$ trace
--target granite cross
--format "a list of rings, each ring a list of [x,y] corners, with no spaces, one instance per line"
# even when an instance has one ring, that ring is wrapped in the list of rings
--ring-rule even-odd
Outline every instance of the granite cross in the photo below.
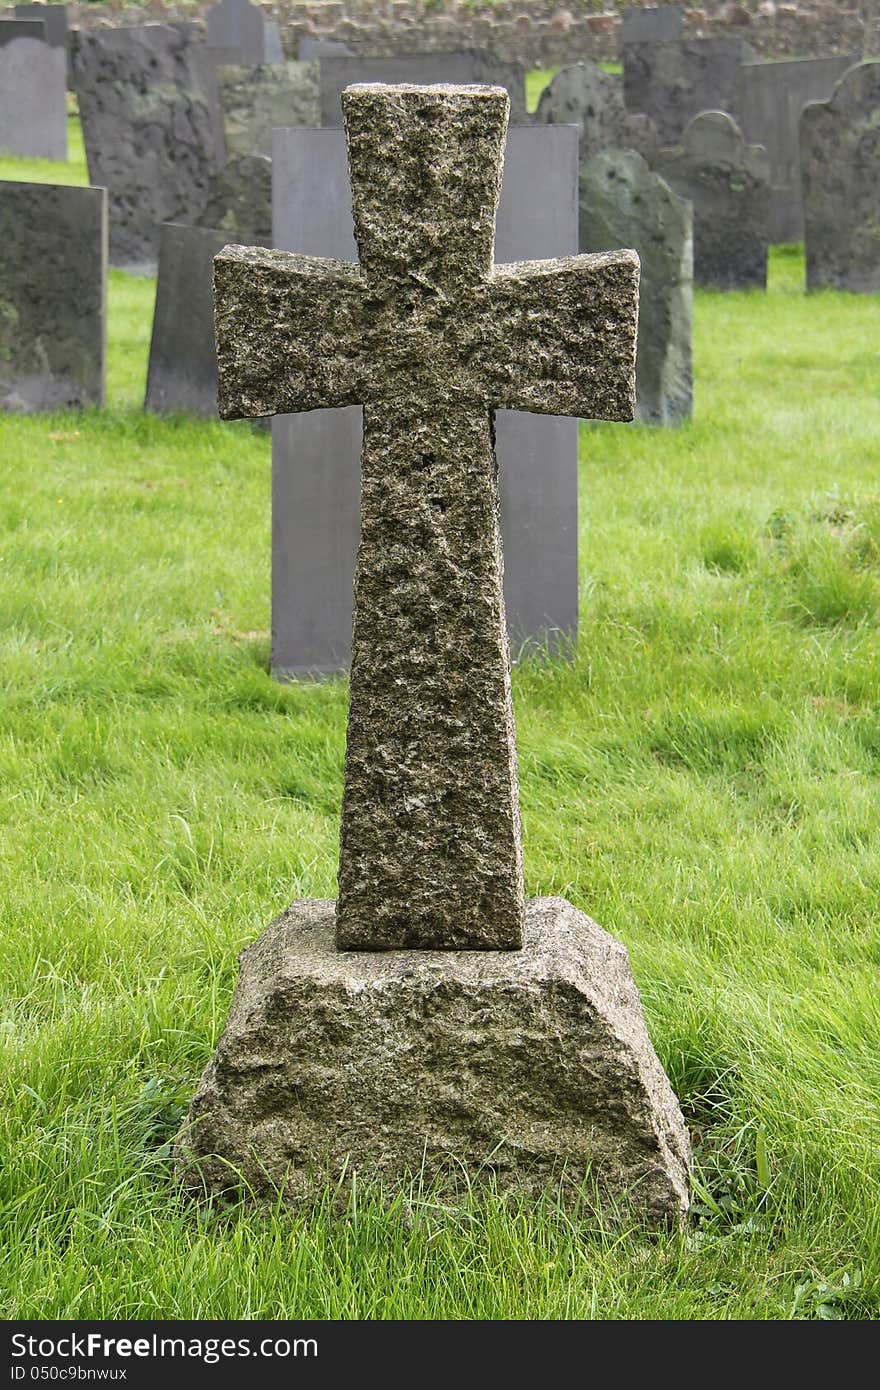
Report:
[[[341,949],[514,949],[523,944],[524,901],[514,729],[503,599],[492,411],[503,408],[617,420],[633,415],[639,261],[631,250],[493,267],[493,242],[509,101],[501,87],[362,85],[346,88],[343,98],[359,264],[245,247],[227,247],[214,259],[219,413],[229,419],[360,404],[364,409],[361,510],[340,847],[337,944]]]

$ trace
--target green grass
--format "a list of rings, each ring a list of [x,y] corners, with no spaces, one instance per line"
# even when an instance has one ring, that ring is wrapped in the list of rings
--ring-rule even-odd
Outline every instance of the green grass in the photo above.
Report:
[[[110,289],[110,385],[107,411],[0,421],[3,466],[0,589],[0,889],[4,969],[0,1004],[1,1312],[4,1317],[773,1319],[877,1316],[880,1272],[878,992],[880,686],[880,323],[876,298],[804,292],[799,250],[774,251],[769,293],[696,296],[696,419],[675,431],[636,426],[582,426],[581,637],[572,663],[521,662],[514,674],[528,894],[564,894],[627,944],[654,1043],[685,1109],[697,1152],[694,1214],[686,1232],[655,1237],[546,1202],[530,1208],[465,1189],[457,1202],[415,1189],[404,1204],[368,1187],[346,1211],[329,1200],[309,1215],[197,1212],[178,1201],[169,1176],[168,1145],[225,1019],[240,950],[294,896],[333,896],[346,703],[345,682],[278,684],[269,678],[269,441],[249,427],[141,415],[153,283],[113,274]]]
[[[73,110],[68,113],[68,158],[66,163],[35,159],[18,159],[0,150],[0,180],[10,180],[71,185],[88,185],[89,181],[81,127],[78,116]]]

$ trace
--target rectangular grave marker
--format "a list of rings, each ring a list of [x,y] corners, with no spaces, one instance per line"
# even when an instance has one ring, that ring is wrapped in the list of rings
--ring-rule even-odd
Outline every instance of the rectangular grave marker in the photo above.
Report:
[[[347,668],[350,658],[353,577],[359,530],[361,409],[351,407],[283,416],[273,421],[272,584],[272,668],[277,677],[328,674]],[[513,650],[533,642],[563,652],[576,640],[578,599],[577,482],[578,421],[503,410],[496,414],[496,448],[500,464],[501,524],[505,550],[504,593]],[[571,126],[509,128],[496,233],[496,259],[501,262],[574,254],[578,247],[577,130]],[[273,244],[280,249],[354,260],[356,254],[345,141],[341,130],[276,130],[273,154]]]
[[[321,59],[320,82],[321,125],[339,127],[342,123],[341,94],[352,83],[422,84],[439,83],[470,84],[492,84],[504,87],[509,93],[512,123],[524,123],[528,120],[525,103],[525,81],[523,68],[516,64],[502,62],[486,51],[476,49],[453,52],[410,53],[376,57],[325,57]]]
[[[45,23],[36,20],[0,20],[0,150],[22,158],[38,158],[59,161],[67,161],[67,117],[66,106],[67,62],[65,49],[49,45]]]

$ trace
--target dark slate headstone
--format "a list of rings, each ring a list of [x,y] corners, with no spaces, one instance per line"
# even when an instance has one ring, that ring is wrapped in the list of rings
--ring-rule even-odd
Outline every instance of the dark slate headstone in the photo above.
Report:
[[[584,61],[561,69],[542,92],[534,117],[535,123],[577,125],[580,137],[580,157],[582,161],[605,149],[634,149],[648,157],[657,145],[657,133],[652,121],[647,116],[627,113],[620,84],[614,75],[606,73],[595,63]]]
[[[361,409],[352,407],[283,416],[273,420],[273,490],[272,667],[276,675],[323,674],[345,669],[350,657],[353,576],[359,529]],[[499,411],[496,417],[505,573],[505,603],[514,652],[529,638],[564,651],[577,632],[577,420],[509,411]],[[510,128],[495,243],[495,262],[571,254],[577,247],[577,133],[570,127]],[[274,247],[352,260],[356,258],[345,140],[342,130],[276,130],[273,157]]]
[[[321,39],[310,36],[302,36],[299,40],[297,52],[297,56],[300,61],[306,61],[330,57],[349,56],[354,56],[354,50],[348,45],[342,41]]]
[[[636,249],[641,261],[636,394],[636,418],[649,423],[674,424],[692,414],[693,221],[691,203],[677,195],[637,152],[628,149],[601,152],[580,166],[580,252],[607,251],[623,245]]]
[[[510,121],[526,123],[524,70],[518,64],[502,62],[484,50],[464,50],[457,52],[425,52],[376,57],[326,57],[320,62],[321,124],[327,126],[342,126],[341,93],[349,85],[358,83],[423,84],[439,83],[492,85],[505,87],[510,97]]]
[[[236,50],[238,56],[237,61],[241,63],[267,63],[281,60],[280,41],[277,25],[271,26],[275,32],[267,34],[269,26],[261,9],[248,0],[222,0],[206,12],[207,46]]]
[[[269,245],[268,239],[240,239],[223,230],[164,224],[161,229],[158,277],[145,402],[145,409],[159,413],[182,411],[217,419],[217,363],[215,347],[212,270],[214,256],[230,243]]]
[[[678,6],[663,6],[661,7],[631,7],[622,9],[622,43],[641,42],[664,42],[677,40],[681,36],[683,20],[683,8]]]
[[[1,20],[0,25],[0,150],[18,157],[67,161],[66,52],[47,43],[45,24],[26,20]]]
[[[722,110],[735,117],[739,112],[740,66],[752,51],[738,39],[718,38],[657,43],[649,42],[627,43],[623,51],[623,82],[626,107],[630,112],[646,114],[655,122],[661,144],[672,144],[678,139],[691,119],[706,110]]]
[[[15,17],[20,20],[41,22],[45,25],[46,40],[51,47],[67,49],[68,36],[67,6],[63,4],[17,4],[14,8]]]
[[[306,62],[292,61],[277,65],[233,66],[219,68],[216,75],[218,102],[222,120],[223,146],[227,156],[262,154],[271,156],[272,129],[301,125],[316,126],[320,124],[320,64],[316,61]]]
[[[652,166],[678,194],[693,203],[694,283],[706,287],[724,290],[766,287],[770,190],[769,158],[763,147],[747,144],[735,122],[726,113],[707,111],[689,124],[678,146],[657,150]]]
[[[807,289],[829,287],[861,293],[880,293],[880,61],[859,64],[848,71],[836,87],[829,102],[806,104],[801,115],[800,138],[802,190],[804,215]]]
[[[195,221],[197,226],[224,230],[231,241],[247,244],[261,244],[260,239],[271,237],[272,176],[270,159],[260,155],[233,156],[212,176],[204,209]]]
[[[741,128],[746,139],[767,148],[771,170],[770,239],[773,243],[803,240],[803,215],[800,192],[799,122],[802,109],[809,102],[829,100],[837,82],[859,59],[855,56],[835,56],[825,58],[766,63],[744,64],[741,70]]]
[[[0,181],[0,410],[28,413],[103,404],[105,393],[106,290],[107,268],[107,206],[105,189]]]
[[[91,182],[109,189],[111,265],[153,271],[158,255],[160,225],[167,221],[191,221],[200,213],[216,163],[212,121],[203,85],[198,49],[187,32],[164,24],[134,28],[106,28],[72,31],[71,59]]]

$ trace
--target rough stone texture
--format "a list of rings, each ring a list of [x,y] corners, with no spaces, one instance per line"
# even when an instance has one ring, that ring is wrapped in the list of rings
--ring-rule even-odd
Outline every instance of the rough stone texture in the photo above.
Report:
[[[239,63],[261,64],[276,60],[278,44],[277,25],[273,42],[271,33],[267,36],[268,25],[260,8],[246,0],[222,0],[206,12],[206,45],[212,47],[237,50]]]
[[[771,181],[769,237],[773,243],[803,240],[803,213],[800,188],[799,126],[801,111],[806,103],[829,100],[836,84],[848,69],[859,61],[858,56],[851,55],[801,61],[744,64],[741,70],[740,124],[745,140],[766,147],[769,156]]]
[[[662,6],[660,7],[634,7],[624,8],[621,13],[621,40],[623,45],[633,42],[661,42],[676,41],[681,37],[684,13],[683,6]]]
[[[351,84],[480,84],[504,87],[510,98],[511,120],[516,123],[526,122],[524,70],[516,64],[503,63],[484,50],[427,53],[419,52],[398,54],[390,57],[326,57],[320,62],[320,104],[322,125],[337,126],[342,124],[341,94]]]
[[[657,132],[649,116],[627,113],[619,80],[593,63],[583,62],[560,70],[541,94],[534,118],[537,123],[572,124],[578,126],[580,141],[580,157],[583,162],[604,149],[633,149],[649,158],[657,146]]]
[[[144,409],[160,413],[185,411],[209,418],[217,417],[217,365],[213,326],[213,259],[230,241],[229,231],[167,224],[161,228],[157,289]],[[261,244],[269,245],[268,237]]]
[[[650,423],[673,424],[692,414],[693,222],[691,203],[674,193],[637,152],[616,150],[600,153],[580,167],[580,251],[605,251],[625,244],[638,252],[641,264],[636,383],[636,418]]]
[[[355,585],[355,612],[339,878],[338,943],[347,948],[495,948],[521,945],[523,908],[517,784],[504,610],[491,411],[498,407],[613,419],[632,418],[639,260],[630,252],[492,267],[494,227],[508,109],[507,94],[499,88],[365,85],[349,88],[344,98],[359,266],[271,251],[231,248],[214,262],[221,417],[264,415],[321,407],[364,404],[361,535]]]
[[[196,222],[197,226],[224,230],[227,234],[227,241],[236,241],[248,244],[271,244],[272,225],[272,161],[265,156],[239,156],[228,160],[212,177],[208,186],[206,203]]]
[[[880,61],[852,67],[836,87],[830,102],[809,104],[803,108],[800,127],[801,172],[805,229],[806,274],[808,290],[825,286],[863,293],[880,293]]]
[[[217,73],[218,95],[222,116],[224,145],[227,156],[260,154],[271,157],[271,133],[274,128],[302,125],[315,126],[320,123],[320,65],[317,61],[305,62],[292,61],[283,64],[252,67],[233,66],[220,68]]]
[[[560,1182],[570,1192],[589,1175],[615,1205],[627,1201],[652,1224],[677,1224],[687,1210],[690,1145],[679,1107],[648,1037],[625,948],[564,899],[544,897],[527,904],[525,950],[516,953],[466,952],[340,953],[333,948],[333,901],[297,901],[242,953],[239,977],[223,1035],[201,1080],[175,1151],[180,1180],[195,1192],[229,1193],[244,1183],[253,1195],[271,1198],[279,1188],[289,1202],[316,1197],[324,1184],[378,1178],[395,1185],[410,1176],[453,1180],[461,1163],[476,1178],[493,1179],[500,1189],[538,1196]]]
[[[103,189],[34,184],[0,181],[0,409],[23,413],[103,404],[105,383],[107,234],[106,194]]]
[[[350,662],[355,561],[360,527],[361,409],[352,407],[279,416],[272,423],[272,670],[279,677],[326,674],[346,669]],[[576,640],[578,608],[578,428],[576,419],[499,410],[495,420],[504,561],[504,601],[512,651],[543,649],[566,653]],[[572,126],[509,127],[495,237],[495,258],[499,263],[574,254],[578,249],[577,136]],[[329,128],[275,130],[272,156],[273,214],[272,245],[279,249],[352,261],[356,256],[345,132]]]
[[[625,105],[629,111],[649,116],[656,126],[660,143],[670,145],[677,141],[690,121],[700,113],[711,110],[725,111],[736,118],[739,110],[740,66],[750,54],[747,45],[736,39],[712,39],[657,43],[628,43],[623,50],[623,80]]]
[[[161,223],[168,221],[190,222],[200,213],[216,163],[209,106],[200,81],[202,72],[192,40],[185,31],[165,25],[72,32],[71,59],[91,182],[109,189],[110,255],[112,265],[153,271],[156,267]]]
[[[769,159],[763,147],[746,144],[736,123],[723,112],[706,112],[690,123],[679,146],[658,150],[652,161],[654,168],[680,196],[690,199],[693,205],[694,283],[716,289],[766,288],[770,191]]]
[[[46,40],[46,29],[42,23],[20,20],[1,20],[0,25],[0,150],[24,158],[39,158],[63,161],[67,160],[66,55],[64,50],[50,45]]]

